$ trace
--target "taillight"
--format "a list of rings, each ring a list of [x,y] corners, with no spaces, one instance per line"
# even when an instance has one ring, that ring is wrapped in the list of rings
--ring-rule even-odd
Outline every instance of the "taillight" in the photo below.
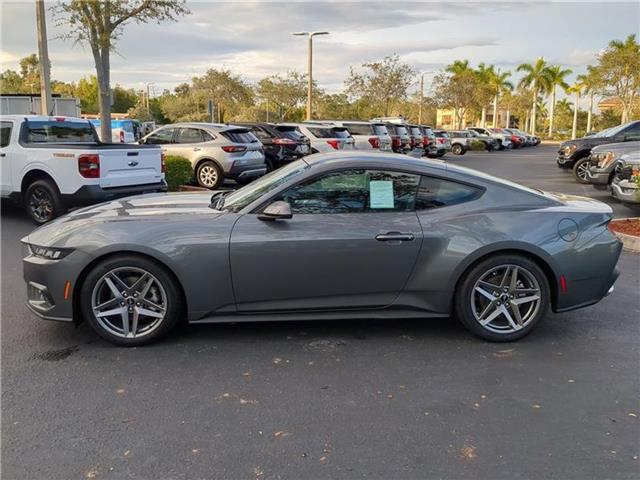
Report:
[[[370,137],[368,140],[371,146],[375,149],[379,148],[380,144],[379,138],[377,137]]]
[[[520,139],[514,135],[511,136],[511,141],[514,143],[519,143],[520,141]]]
[[[331,145],[334,149],[338,150],[339,148],[339,140],[326,140],[327,144]]]
[[[437,137],[436,139],[438,143],[443,144],[445,144],[445,139],[441,137]]]
[[[222,150],[228,153],[233,153],[244,152],[248,149],[247,148],[246,146],[232,145],[228,145],[230,146],[221,146]]]
[[[124,143],[125,141],[125,134],[123,130],[121,130],[119,134],[119,138],[121,143]]]
[[[415,147],[415,137],[411,136],[410,139],[410,145],[412,148]]]
[[[58,122],[63,122],[65,121],[65,117],[55,117],[55,121]]]
[[[392,139],[392,147],[400,147],[401,145],[401,140],[399,136],[393,136]]]
[[[161,173],[165,173],[166,169],[165,153],[163,152],[161,152]]]
[[[428,146],[430,142],[428,137],[423,137],[423,146],[426,147]]]
[[[277,145],[296,146],[297,144],[298,143],[294,140],[289,138],[278,138],[274,139],[273,144]]]
[[[78,170],[81,176],[85,178],[100,178],[100,160],[98,154],[86,154],[78,156]]]

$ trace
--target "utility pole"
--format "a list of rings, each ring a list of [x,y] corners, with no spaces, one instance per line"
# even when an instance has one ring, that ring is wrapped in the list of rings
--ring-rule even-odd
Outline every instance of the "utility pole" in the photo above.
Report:
[[[40,75],[41,114],[49,116],[52,112],[51,85],[50,84],[50,64],[48,54],[44,0],[36,0],[36,13],[37,35],[39,57]]]
[[[327,35],[330,33],[326,31],[316,31],[314,32],[296,32],[292,34],[295,36],[308,36],[308,80],[307,97],[306,120],[311,120],[312,114],[312,95],[313,93],[312,88],[313,84],[312,73],[313,44],[313,37],[317,35]]]

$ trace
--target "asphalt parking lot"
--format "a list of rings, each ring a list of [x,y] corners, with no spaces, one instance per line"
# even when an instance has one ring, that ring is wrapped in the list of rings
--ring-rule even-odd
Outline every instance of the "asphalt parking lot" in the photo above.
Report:
[[[38,320],[25,308],[19,239],[33,228],[18,209],[2,208],[2,479],[128,478],[139,479],[255,478],[260,479],[344,478],[405,479],[421,478],[468,479],[636,479],[640,474],[639,340],[640,296],[640,256],[624,252],[619,263],[621,273],[614,294],[588,309],[548,317],[530,336],[514,344],[490,344],[473,338],[454,320],[234,324],[185,327],[165,341],[144,348],[118,349],[95,336],[86,324],[77,327]],[[607,196],[579,183],[555,166],[553,145],[510,152],[472,152],[450,160],[538,188],[594,197],[609,202]],[[628,208],[612,203],[616,216],[630,216]]]

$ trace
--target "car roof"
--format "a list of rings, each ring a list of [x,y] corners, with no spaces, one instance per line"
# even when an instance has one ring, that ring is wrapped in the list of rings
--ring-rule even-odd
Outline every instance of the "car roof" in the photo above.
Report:
[[[306,157],[304,157],[304,161],[311,166],[318,166],[327,164],[358,161],[388,164],[392,160],[394,168],[403,167],[411,169],[423,169],[425,166],[439,170],[446,171],[448,167],[444,161],[440,160],[416,158],[401,154],[378,152],[346,151],[337,154],[333,153],[317,154]]]
[[[50,116],[46,115],[24,114],[12,114],[6,115],[2,114],[4,115],[0,115],[0,120],[4,120],[21,121],[25,120],[30,121],[54,121],[58,119],[63,119],[66,121],[72,121],[89,122],[89,120],[77,117],[54,115]]]
[[[168,127],[181,127],[202,128],[216,130],[221,131],[238,128],[246,128],[246,126],[231,124],[210,123],[206,122],[181,122],[164,125],[162,126],[163,128]]]

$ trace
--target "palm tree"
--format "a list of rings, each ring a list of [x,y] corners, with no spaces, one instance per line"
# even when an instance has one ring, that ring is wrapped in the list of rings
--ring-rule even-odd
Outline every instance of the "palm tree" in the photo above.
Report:
[[[586,74],[578,75],[577,79],[584,87],[584,92],[589,94],[589,106],[586,131],[590,133],[592,125],[592,117],[594,102],[594,97],[601,87],[601,82],[599,74],[596,67],[588,66]]]
[[[521,72],[525,72],[525,75],[520,81],[519,85],[526,88],[531,88],[533,96],[532,101],[531,126],[531,131],[532,135],[535,135],[536,125],[536,116],[538,95],[542,92],[547,92],[550,86],[548,65],[542,57],[540,57],[532,64],[523,63],[517,67],[517,71]]]
[[[473,69],[469,66],[469,61],[465,59],[466,60],[457,60],[452,63],[445,68],[445,71],[449,73],[456,74],[472,71]]]
[[[584,88],[584,85],[578,81],[572,85],[566,92],[575,94],[574,109],[574,114],[572,130],[572,139],[575,139],[577,136],[577,126],[579,106],[580,97],[582,92]]]
[[[492,126],[497,128],[497,121],[498,99],[501,94],[513,90],[513,84],[507,80],[511,75],[510,71],[502,72],[499,70],[495,71],[493,65],[488,70],[488,74],[487,83],[494,95],[493,104],[493,121]]]
[[[564,69],[558,65],[548,67],[548,77],[551,89],[551,94],[549,124],[549,137],[553,136],[554,114],[556,99],[556,87],[560,87],[566,91],[569,87],[564,78],[573,72],[569,69]]]

